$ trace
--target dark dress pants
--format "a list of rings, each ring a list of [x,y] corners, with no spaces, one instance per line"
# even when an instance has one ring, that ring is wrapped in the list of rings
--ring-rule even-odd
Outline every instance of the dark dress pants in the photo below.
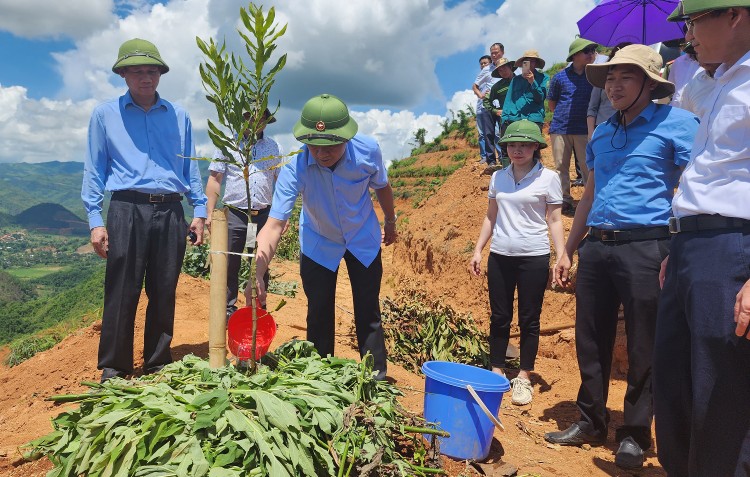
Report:
[[[176,288],[184,256],[188,228],[180,202],[157,203],[136,203],[112,199],[107,216],[107,229],[109,245],[106,267],[104,305],[98,357],[98,368],[103,370],[103,378],[132,374],[133,368],[134,323],[138,303],[145,279],[145,290],[148,297],[144,335],[143,369],[145,373],[155,372],[172,362],[170,348],[173,332]]]
[[[377,373],[376,379],[385,379],[387,368],[385,342],[381,321],[379,297],[383,269],[380,252],[370,266],[366,267],[347,250],[344,256],[352,289],[355,325],[360,355],[364,356],[369,350],[374,359],[374,369]],[[335,333],[335,294],[338,269],[333,272],[303,254],[300,258],[300,274],[304,291],[308,300],[307,327],[307,339],[313,343],[321,356],[334,355]]]
[[[609,415],[606,405],[617,326],[619,305],[623,305],[627,337],[628,369],[624,408],[624,425],[616,431],[617,442],[630,435],[644,450],[651,446],[651,427],[653,415],[651,373],[658,299],[660,290],[658,278],[661,262],[669,250],[669,239],[617,242],[604,242],[588,236],[579,248],[579,264],[576,280],[576,348],[581,380],[577,401],[581,416],[580,427],[589,434],[606,437]]]
[[[490,252],[487,268],[489,299],[491,309],[489,342],[490,346],[490,361],[493,366],[504,368],[506,352],[509,342],[510,326],[513,315],[514,293],[518,289],[518,318],[521,331],[520,350],[520,370],[533,371],[539,344],[540,318],[544,294],[549,278],[549,254],[538,256],[506,256]]]
[[[735,336],[734,307],[737,293],[750,277],[750,229],[740,230],[713,230],[677,233],[673,238],[665,283],[660,299],[656,335],[654,366],[654,393],[657,443],[659,460],[670,477],[745,477],[750,475],[750,340]]]
[[[230,208],[227,216],[229,247],[230,251],[236,253],[243,253],[245,249],[247,230],[248,216],[246,210]],[[227,261],[227,311],[232,312],[237,309],[236,305],[239,289],[239,274],[242,261],[244,257],[229,254]],[[257,215],[250,215],[251,223],[258,225],[256,233],[259,233],[267,221],[270,207],[258,211]],[[264,283],[267,291],[270,278],[270,273],[268,269],[264,275]]]

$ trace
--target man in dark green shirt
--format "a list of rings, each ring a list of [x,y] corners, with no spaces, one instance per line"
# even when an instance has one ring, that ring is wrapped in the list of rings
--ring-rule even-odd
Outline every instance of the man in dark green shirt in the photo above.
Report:
[[[490,114],[493,120],[495,127],[500,129],[500,133],[497,137],[503,137],[505,130],[501,118],[503,105],[511,81],[515,76],[513,72],[513,64],[506,58],[501,58],[495,63],[495,67],[491,74],[495,78],[501,79],[493,85],[488,95],[483,98],[483,106]],[[498,149],[501,155],[499,161],[503,168],[509,166],[510,164],[505,146],[499,145]]]

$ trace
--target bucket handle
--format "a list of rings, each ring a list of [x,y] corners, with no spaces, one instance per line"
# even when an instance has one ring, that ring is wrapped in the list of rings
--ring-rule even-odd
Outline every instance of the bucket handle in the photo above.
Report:
[[[480,397],[476,392],[471,385],[467,385],[467,389],[476,402],[482,410],[494,425],[501,430],[505,430],[504,426],[497,416],[493,415]]]

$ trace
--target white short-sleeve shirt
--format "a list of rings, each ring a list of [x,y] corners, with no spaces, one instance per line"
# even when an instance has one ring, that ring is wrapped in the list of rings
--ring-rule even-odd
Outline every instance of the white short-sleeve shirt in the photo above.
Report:
[[[562,204],[563,199],[560,179],[557,173],[544,167],[538,162],[518,184],[513,177],[512,166],[495,172],[490,179],[488,198],[496,200],[498,207],[497,217],[493,229],[490,251],[501,255],[512,256],[537,256],[551,253],[546,219],[547,205]]]
[[[715,86],[705,103],[706,110],[697,131],[692,150],[691,160],[683,172],[672,206],[674,216],[681,217],[702,214],[713,214],[750,220],[750,51],[728,69],[722,64],[715,73]]]

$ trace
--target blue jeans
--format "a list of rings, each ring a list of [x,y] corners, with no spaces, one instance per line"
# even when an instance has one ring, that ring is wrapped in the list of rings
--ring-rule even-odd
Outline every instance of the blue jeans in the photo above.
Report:
[[[733,315],[736,294],[750,277],[750,230],[745,228],[678,233],[673,238],[665,283],[660,298],[656,333],[653,378],[658,458],[669,476],[750,476],[750,340],[735,337]]]
[[[495,143],[496,139],[495,130],[495,125],[491,115],[488,111],[482,109],[477,111],[476,118],[477,126],[484,139],[483,143],[480,143],[480,153],[486,160],[489,165],[496,161],[495,150]]]

